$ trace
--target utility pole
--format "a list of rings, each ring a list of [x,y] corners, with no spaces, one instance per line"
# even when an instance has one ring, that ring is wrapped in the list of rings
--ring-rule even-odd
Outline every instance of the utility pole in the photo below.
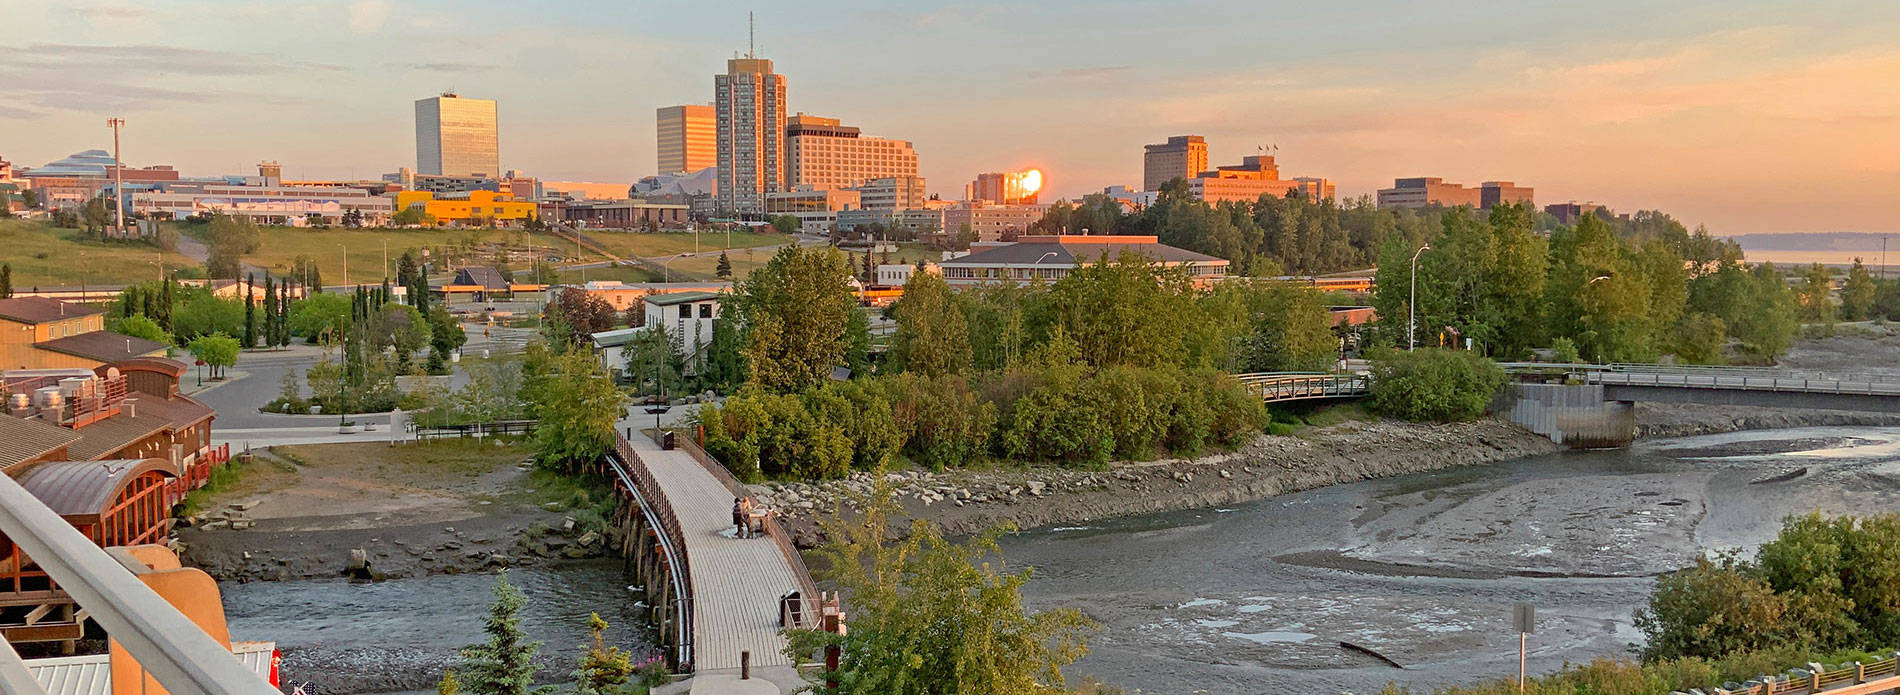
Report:
[[[1418,260],[1422,253],[1431,248],[1429,244],[1424,244],[1416,251],[1412,259],[1410,278],[1411,292],[1410,303],[1408,307],[1408,351],[1415,350],[1416,344],[1415,334],[1416,326],[1416,279]]]
[[[108,118],[108,124],[114,131],[114,154],[115,166],[114,171],[115,199],[114,204],[115,210],[116,230],[121,237],[125,234],[123,212],[124,206],[122,176],[123,163],[120,157],[120,130],[124,123],[123,119],[116,117]]]
[[[350,286],[348,271],[347,245],[339,243],[339,247],[342,251],[342,265],[345,283],[344,284],[346,291]]]

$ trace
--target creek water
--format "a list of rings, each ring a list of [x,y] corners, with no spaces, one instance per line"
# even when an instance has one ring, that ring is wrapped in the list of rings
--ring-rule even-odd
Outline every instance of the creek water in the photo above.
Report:
[[[283,653],[282,682],[312,682],[311,695],[433,691],[433,686],[458,649],[480,640],[496,580],[493,573],[431,576],[371,583],[339,581],[267,582],[220,585],[233,638],[275,640]],[[627,590],[632,579],[617,561],[588,561],[547,568],[510,569],[506,577],[528,597],[520,621],[531,639],[544,642],[537,655],[543,679],[566,680],[589,640],[588,615],[596,612],[611,624],[605,642],[631,652],[637,660],[652,653],[654,643],[637,595]]]
[[[1805,512],[1862,513],[1900,509],[1900,428],[1806,428],[1660,440],[1621,450],[1575,452],[1336,486],[1224,508],[1159,514],[1021,532],[1002,542],[1009,565],[1035,567],[1025,595],[1032,608],[1075,607],[1101,623],[1089,655],[1068,672],[1151,693],[1376,692],[1391,682],[1421,689],[1515,675],[1517,636],[1509,631],[1512,603],[1525,600],[1539,609],[1528,662],[1535,673],[1601,657],[1625,656],[1641,636],[1631,620],[1657,576],[1712,550],[1750,550],[1774,535],[1783,516]],[[319,694],[418,691],[432,684],[460,646],[479,640],[493,575],[445,575],[374,583],[302,582],[225,585],[226,609],[235,638],[276,640],[285,653],[285,681],[317,681]],[[543,676],[565,679],[586,640],[585,617],[596,610],[614,625],[608,640],[643,656],[653,650],[650,635],[617,562],[602,562],[510,571],[529,599],[522,623],[542,647]],[[1342,641],[1375,651],[1404,669],[1340,645]]]
[[[1773,536],[1786,514],[1863,513],[1900,509],[1900,429],[1810,428],[1661,440],[1622,450],[1569,452],[1509,462],[1330,487],[1241,505],[1034,530],[1004,540],[1003,551],[1011,566],[1035,568],[1024,594],[1032,608],[1075,607],[1100,623],[1090,654],[1067,673],[1155,693],[1377,692],[1391,682],[1428,693],[1432,688],[1516,675],[1518,639],[1510,624],[1513,602],[1526,601],[1538,608],[1536,631],[1529,639],[1529,667],[1534,674],[1601,657],[1628,656],[1643,636],[1633,625],[1633,611],[1645,602],[1655,575],[1687,565],[1702,553],[1731,549],[1748,552]],[[1404,666],[1400,669],[1341,643],[1369,649]]]

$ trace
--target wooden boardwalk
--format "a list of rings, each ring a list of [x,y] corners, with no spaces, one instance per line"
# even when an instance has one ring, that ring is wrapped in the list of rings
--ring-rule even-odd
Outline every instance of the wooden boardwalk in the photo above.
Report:
[[[784,654],[785,642],[779,631],[779,597],[800,588],[797,573],[772,539],[760,536],[742,540],[734,537],[731,516],[733,493],[684,450],[664,450],[646,437],[636,437],[628,443],[657,480],[678,519],[685,542],[692,587],[693,655],[695,673],[703,674],[740,669],[742,652],[750,651],[753,668],[792,665]]]

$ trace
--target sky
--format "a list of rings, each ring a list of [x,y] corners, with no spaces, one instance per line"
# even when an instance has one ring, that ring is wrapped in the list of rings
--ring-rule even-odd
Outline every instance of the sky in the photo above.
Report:
[[[913,141],[931,192],[954,198],[977,172],[1040,167],[1051,195],[1072,196],[1141,182],[1142,145],[1189,133],[1206,136],[1213,164],[1234,164],[1260,147],[1274,147],[1283,176],[1328,176],[1344,198],[1370,194],[1396,177],[1437,176],[1465,184],[1505,179],[1536,188],[1537,202],[1594,201],[1619,210],[1660,209],[1717,234],[1900,230],[1900,2],[1740,1],[1453,2],[1382,0],[1334,3],[1246,1],[945,3],[806,0],[797,3],[354,0],[331,2],[0,0],[7,48],[0,52],[0,157],[30,168],[88,148],[111,148],[107,117],[125,118],[123,152],[128,165],[173,164],[189,176],[253,172],[259,160],[280,161],[288,178],[376,177],[414,163],[413,101],[447,90],[499,101],[502,166],[547,180],[627,182],[655,173],[655,108],[711,100],[713,74],[746,45],[746,12],[757,14],[757,52],[787,77],[789,110],[841,118],[870,134]]]

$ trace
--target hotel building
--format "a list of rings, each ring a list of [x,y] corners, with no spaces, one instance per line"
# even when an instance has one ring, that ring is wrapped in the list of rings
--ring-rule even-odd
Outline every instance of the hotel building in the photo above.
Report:
[[[720,207],[739,213],[764,212],[765,195],[785,189],[785,150],[786,117],[785,112],[786,82],[784,76],[774,73],[771,60],[747,57],[729,60],[726,73],[715,75],[717,198]]]
[[[1165,143],[1146,145],[1144,159],[1144,190],[1151,191],[1159,190],[1162,185],[1175,178],[1191,179],[1207,170],[1209,161],[1207,147],[1204,137],[1197,135],[1170,136]]]
[[[497,103],[493,100],[464,98],[454,93],[445,93],[440,96],[417,100],[415,104],[415,119],[418,174],[494,178],[502,174],[499,162]]]
[[[801,113],[789,118],[786,128],[788,187],[807,186],[820,189],[850,187],[874,179],[897,177],[915,177],[918,172],[918,159],[910,142],[862,135],[859,128],[842,125],[839,119],[812,116]]]

